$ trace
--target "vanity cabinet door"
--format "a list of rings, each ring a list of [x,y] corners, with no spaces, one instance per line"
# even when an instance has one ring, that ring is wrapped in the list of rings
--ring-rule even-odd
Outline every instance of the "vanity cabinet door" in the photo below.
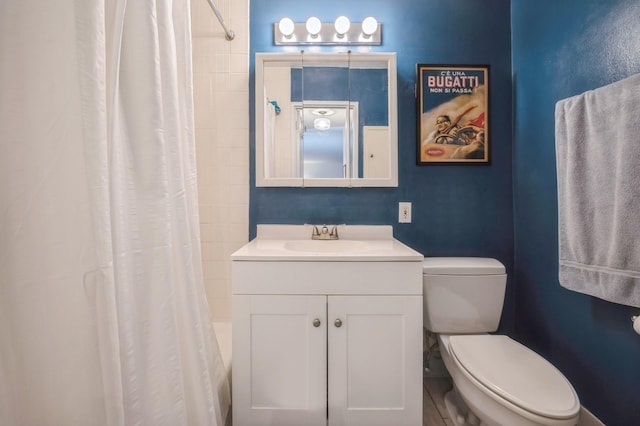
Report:
[[[233,295],[233,302],[233,414],[234,424],[246,426],[253,425],[275,425],[282,426],[319,425],[326,426],[326,363],[327,357],[326,296],[314,295]]]
[[[348,425],[386,426],[393,425],[422,425],[422,296],[328,296],[328,386],[329,426]]]

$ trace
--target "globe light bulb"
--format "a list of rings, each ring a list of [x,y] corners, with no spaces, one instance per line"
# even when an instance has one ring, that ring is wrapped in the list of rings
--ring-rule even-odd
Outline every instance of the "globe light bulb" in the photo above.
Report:
[[[315,17],[311,17],[307,19],[306,23],[306,27],[307,31],[312,37],[316,37],[320,32],[322,27],[322,24],[319,18]]]
[[[290,38],[293,33],[295,28],[294,23],[292,19],[287,17],[283,17],[279,22],[278,27],[280,31],[286,38]]]
[[[374,33],[375,33],[378,28],[378,24],[377,20],[373,17],[366,17],[362,23],[362,30],[365,37],[365,38],[369,38]]]
[[[335,21],[334,26],[337,33],[339,37],[343,37],[349,30],[351,24],[349,18],[345,16],[339,16]]]

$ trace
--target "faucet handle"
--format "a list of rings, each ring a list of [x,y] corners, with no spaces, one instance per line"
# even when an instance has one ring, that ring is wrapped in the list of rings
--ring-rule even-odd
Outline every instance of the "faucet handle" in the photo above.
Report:
[[[334,224],[330,230],[329,225],[323,224],[319,230],[317,225],[313,225],[311,238],[321,240],[333,240],[338,239],[338,235],[337,226]]]

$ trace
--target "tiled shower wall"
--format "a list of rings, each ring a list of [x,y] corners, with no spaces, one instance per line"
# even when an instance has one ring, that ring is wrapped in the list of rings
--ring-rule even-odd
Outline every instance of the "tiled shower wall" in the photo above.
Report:
[[[195,118],[195,131],[200,212],[200,224],[204,279],[208,301],[214,321],[231,321],[231,305],[230,254],[248,241],[249,165],[249,72],[249,0],[215,0],[227,26],[236,34],[232,41],[226,40],[224,31],[206,0],[191,0]]]

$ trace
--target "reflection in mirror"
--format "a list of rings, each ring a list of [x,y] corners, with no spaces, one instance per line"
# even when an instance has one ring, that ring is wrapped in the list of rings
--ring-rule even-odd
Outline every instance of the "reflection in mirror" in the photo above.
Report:
[[[308,54],[256,53],[256,186],[397,186],[397,136],[395,54],[342,52],[329,54]]]
[[[293,104],[297,122],[295,127],[293,151],[301,154],[302,158],[298,159],[299,170],[293,173],[296,178],[302,176],[306,179],[323,178],[349,178],[353,176],[358,176],[358,162],[354,152],[358,153],[358,129],[357,124],[358,104],[346,102],[306,102]]]
[[[301,175],[306,182],[310,179],[351,179],[353,170],[352,159],[353,148],[351,114],[346,113],[349,109],[349,79],[350,73],[349,62],[350,54],[342,55],[341,59],[328,66],[308,60],[303,52],[302,70],[291,70],[292,102],[302,101],[303,135],[300,152],[303,157]],[[333,106],[334,108],[322,108],[324,102],[327,107]],[[333,120],[335,125],[331,126]]]

